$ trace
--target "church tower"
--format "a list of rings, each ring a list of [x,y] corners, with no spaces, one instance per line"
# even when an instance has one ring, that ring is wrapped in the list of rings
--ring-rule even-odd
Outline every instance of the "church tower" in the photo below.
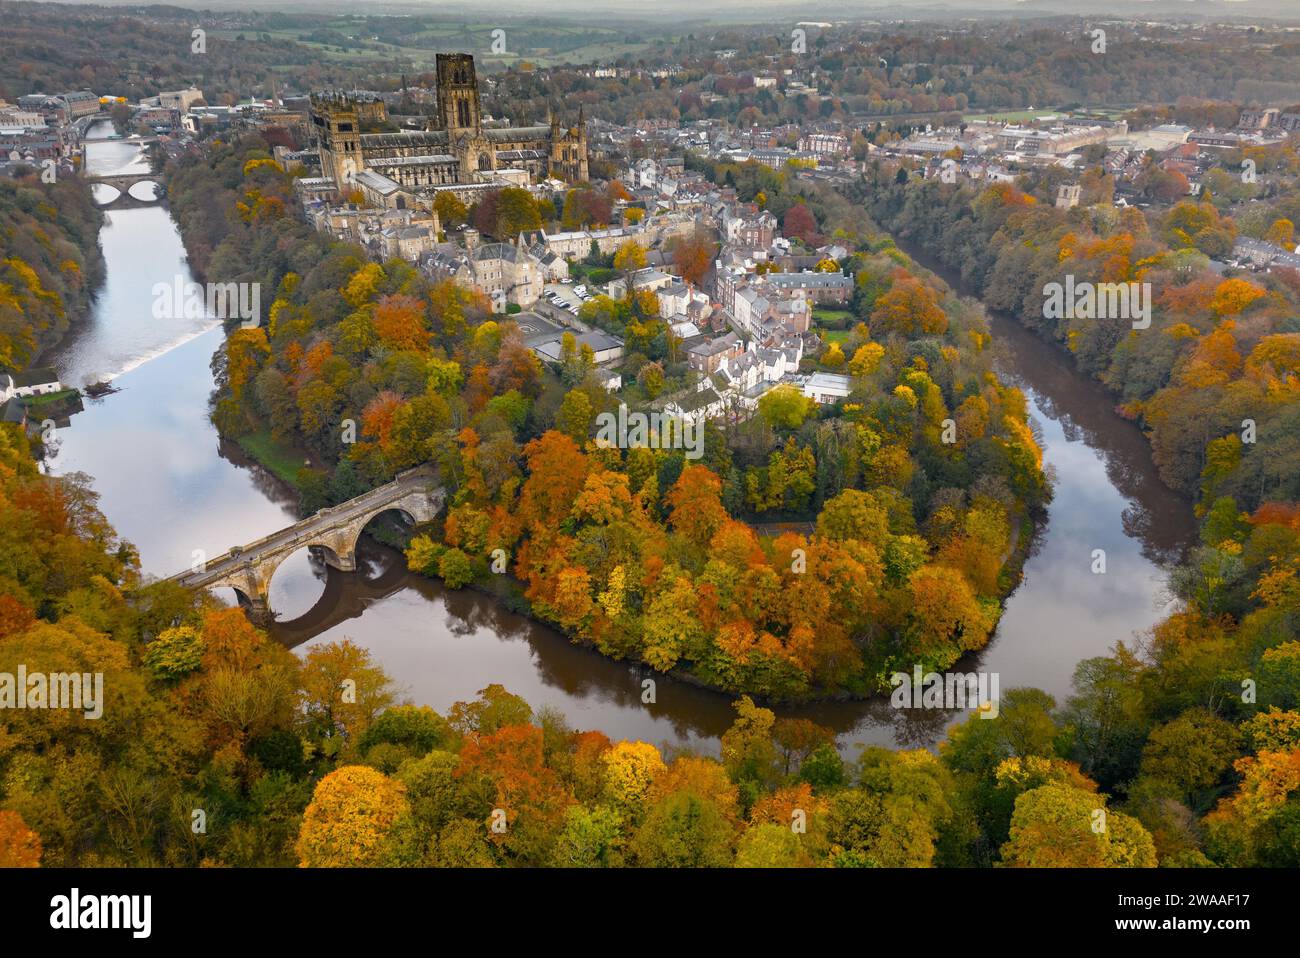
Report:
[[[480,133],[481,127],[481,109],[473,56],[469,54],[440,54],[436,55],[437,100],[439,115],[443,128],[453,133],[462,132]]]
[[[358,172],[364,169],[360,140],[360,124],[356,104],[346,95],[328,94],[312,95],[310,104],[312,120],[322,163],[322,173],[332,178],[340,191],[347,190]]]
[[[588,178],[587,138],[584,111],[580,104],[577,126],[564,129],[555,115],[548,107],[549,131],[549,176],[572,182],[585,182]]]

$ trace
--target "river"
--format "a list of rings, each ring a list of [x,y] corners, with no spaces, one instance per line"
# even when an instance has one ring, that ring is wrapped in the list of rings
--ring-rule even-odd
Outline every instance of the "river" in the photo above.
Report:
[[[176,227],[164,207],[111,210],[101,236],[108,277],[90,318],[47,358],[70,384],[110,378],[118,391],[93,401],[58,435],[48,468],[56,474],[82,471],[93,477],[103,511],[122,536],[138,548],[144,572],[162,577],[190,566],[198,552],[211,556],[274,531],[295,519],[293,495],[218,435],[206,416],[213,383],[210,362],[223,334],[213,319],[161,320],[152,317],[152,286],[192,281]],[[1064,699],[1076,661],[1103,653],[1154,624],[1167,604],[1165,569],[1195,534],[1190,506],[1160,483],[1141,432],[1112,412],[1112,401],[1101,387],[1076,373],[1065,355],[1005,318],[994,317],[1000,368],[1027,390],[1046,462],[1056,474],[1056,497],[996,634],[987,648],[964,667],[998,671],[1002,690],[1032,684]],[[301,551],[281,565],[272,583],[270,605],[279,618],[271,634],[299,652],[345,637],[369,649],[408,700],[443,711],[494,682],[523,697],[536,709],[548,705],[563,712],[573,726],[668,747],[714,753],[734,714],[727,697],[577,648],[554,630],[503,609],[494,599],[471,591],[456,592],[406,572],[401,554],[363,538],[356,573],[337,573]],[[960,713],[893,710],[884,699],[776,709],[779,714],[809,717],[836,730],[843,754],[855,756],[858,745],[932,746]],[[86,145],[87,169],[97,173],[139,170],[142,150],[128,141],[108,140],[101,124]],[[1107,574],[1091,574],[1092,549],[1107,550]],[[644,678],[656,677],[655,702],[642,702]]]

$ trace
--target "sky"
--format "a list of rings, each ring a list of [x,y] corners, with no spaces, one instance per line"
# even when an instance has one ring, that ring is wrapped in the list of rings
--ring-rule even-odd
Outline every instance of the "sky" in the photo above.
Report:
[[[705,17],[733,22],[762,22],[794,12],[803,18],[831,21],[877,17],[897,19],[931,15],[944,11],[958,11],[967,16],[985,13],[1004,15],[1009,11],[1075,15],[1102,13],[1159,18],[1171,16],[1236,17],[1283,17],[1300,21],[1300,0],[906,0],[731,0],[714,0],[703,6],[696,0],[601,0],[598,9],[616,14],[621,19],[654,19],[669,11],[689,12],[693,19]],[[192,3],[181,1],[169,5],[198,9],[239,10],[282,10],[298,12],[383,13],[428,12],[451,15],[479,13],[567,14],[580,13],[591,17],[593,0],[372,0],[200,0]],[[140,5],[138,0],[100,0],[101,5]]]

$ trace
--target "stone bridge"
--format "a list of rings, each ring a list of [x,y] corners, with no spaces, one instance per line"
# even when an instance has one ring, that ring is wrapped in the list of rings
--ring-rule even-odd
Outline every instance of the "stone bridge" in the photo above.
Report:
[[[109,202],[95,204],[101,209],[107,210],[117,208],[151,206],[161,201],[161,196],[155,199],[143,200],[131,195],[129,190],[139,183],[153,183],[161,187],[159,174],[148,172],[130,174],[86,175],[82,178],[89,184],[103,184],[118,190],[119,195]]]
[[[344,572],[355,571],[357,542],[364,529],[377,515],[394,509],[416,524],[432,521],[443,508],[445,493],[432,466],[425,465],[399,474],[395,480],[342,504],[324,509],[286,528],[247,545],[232,548],[226,553],[168,579],[190,588],[231,587],[254,620],[267,623],[271,618],[268,600],[269,586],[276,570],[283,561],[302,548],[317,549],[327,565]]]

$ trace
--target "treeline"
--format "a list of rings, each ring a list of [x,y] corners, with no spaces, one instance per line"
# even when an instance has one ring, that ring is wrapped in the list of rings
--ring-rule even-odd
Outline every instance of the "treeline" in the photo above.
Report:
[[[580,69],[557,66],[542,72],[515,66],[503,73],[485,106],[509,116],[543,116],[548,103],[563,102],[569,110],[581,104],[587,117],[625,125],[646,119],[722,119],[742,127],[834,119],[850,121],[922,113],[960,117],[963,113],[1014,110],[1045,106],[1071,108],[1102,104],[1179,103],[1178,121],[1206,117],[1222,127],[1236,125],[1237,115],[1197,109],[1194,98],[1285,104],[1300,102],[1300,45],[1275,32],[1207,28],[1195,34],[1151,24],[1108,23],[1105,53],[1093,53],[1092,24],[1079,21],[1034,25],[990,19],[953,32],[928,25],[882,33],[853,24],[829,30],[806,30],[806,50],[794,51],[789,31],[738,28],[700,39],[692,35],[660,44],[655,60],[638,51],[617,61],[634,73],[620,78],[589,77]],[[786,89],[785,76],[793,76],[816,88],[816,93]],[[678,66],[676,75],[655,77],[637,67]],[[755,85],[758,74],[779,78],[777,87]],[[1160,122],[1155,111],[1136,112],[1134,119]],[[733,56],[718,58],[717,49],[735,49]]]
[[[18,3],[0,7],[0,97],[10,101],[29,93],[52,93],[88,89],[99,95],[123,96],[132,102],[167,91],[199,85],[213,104],[233,105],[253,95],[270,96],[273,82],[280,91],[358,87],[372,70],[375,61],[341,56],[324,57],[313,47],[260,31],[258,25],[275,30],[277,14],[206,15],[197,17],[191,11],[159,5],[127,11],[123,8],[55,3]],[[241,22],[249,24],[244,32],[231,37],[217,35]],[[205,30],[200,48],[192,33],[197,27]]]
[[[1118,210],[1096,198],[1070,211],[1052,207],[1050,184],[1028,177],[1018,187],[999,183],[980,191],[900,179],[891,168],[869,173],[861,194],[875,217],[961,273],[990,304],[1071,350],[1079,364],[1113,388],[1121,408],[1146,427],[1162,477],[1197,500],[1202,541],[1173,573],[1170,584],[1183,606],[1133,649],[1120,644],[1113,656],[1081,663],[1075,681],[1079,699],[1108,714],[1072,743],[1070,754],[1152,832],[1162,864],[1279,865],[1299,860],[1300,736],[1296,736],[1300,682],[1300,508],[1300,329],[1295,318],[1300,285],[1293,271],[1225,276],[1208,268],[1203,231],[1234,228],[1209,197],[1145,214],[1134,208]],[[1064,318],[1044,309],[1044,287],[1068,275],[1077,283],[1150,283],[1154,301],[1150,327],[1135,328],[1132,318]],[[1275,212],[1288,212],[1282,197]]]
[[[84,318],[104,275],[104,264],[97,237],[102,217],[89,192],[78,180],[42,183],[36,171],[18,178],[0,178],[0,371],[22,371],[42,350],[58,343],[72,323]]]
[[[901,237],[919,244],[960,273],[992,307],[1009,311],[1027,326],[1068,347],[1080,367],[1113,388],[1121,408],[1147,430],[1160,474],[1171,487],[1198,497],[1202,514],[1224,498],[1232,502],[1219,508],[1252,511],[1270,501],[1295,502],[1300,492],[1300,274],[1283,268],[1264,273],[1216,273],[1197,244],[1216,230],[1233,230],[1232,222],[1209,200],[1180,202],[1148,217],[1136,208],[1117,209],[1105,203],[1057,210],[1046,197],[1000,183],[977,193],[932,182],[899,184],[891,170],[881,168],[862,188],[872,214]],[[1070,275],[1078,283],[1149,283],[1153,298],[1150,328],[1136,329],[1131,318],[1053,318],[1045,307],[1045,287]]]

